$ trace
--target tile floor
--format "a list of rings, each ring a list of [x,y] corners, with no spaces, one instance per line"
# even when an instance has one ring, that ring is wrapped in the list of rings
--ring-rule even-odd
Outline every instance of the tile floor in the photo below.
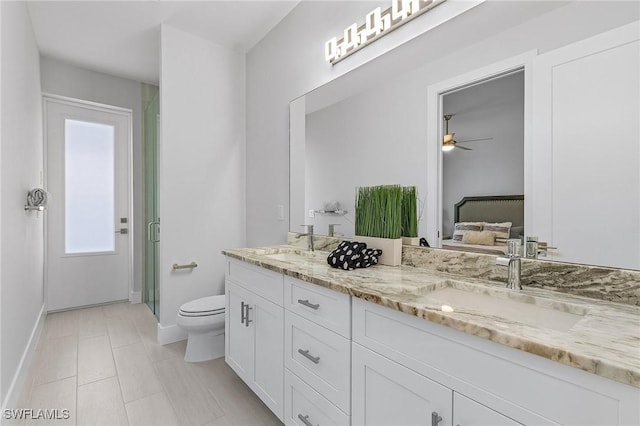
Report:
[[[120,303],[48,315],[20,400],[19,408],[68,409],[71,417],[52,421],[36,420],[11,421],[10,425],[103,425],[107,426],[136,425],[281,425],[279,421],[225,363],[224,358],[200,363],[186,363],[183,358],[187,341],[178,342],[163,346],[156,343],[156,319],[145,304]]]

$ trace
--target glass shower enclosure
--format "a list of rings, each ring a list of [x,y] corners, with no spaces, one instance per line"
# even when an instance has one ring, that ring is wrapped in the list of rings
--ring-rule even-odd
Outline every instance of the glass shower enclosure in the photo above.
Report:
[[[149,307],[158,319],[160,314],[160,298],[158,282],[158,269],[160,234],[160,221],[158,205],[158,146],[160,134],[159,95],[158,87],[142,83],[143,123],[142,127],[144,188],[144,211],[146,227],[146,235],[143,254],[144,260],[144,279],[143,300]]]

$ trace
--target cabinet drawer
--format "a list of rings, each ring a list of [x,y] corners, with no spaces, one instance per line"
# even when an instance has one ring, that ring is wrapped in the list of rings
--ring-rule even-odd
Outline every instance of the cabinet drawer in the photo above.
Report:
[[[256,294],[280,306],[283,306],[283,285],[284,281],[283,274],[272,271],[234,259],[227,258],[226,279],[236,283]]]
[[[351,337],[351,303],[350,296],[293,278],[289,277],[285,277],[285,307],[294,312],[347,338]]]
[[[284,421],[285,425],[293,425],[304,426],[317,425],[321,426],[340,425],[348,426],[350,423],[350,417],[341,411],[322,396],[316,392],[289,370],[285,370],[285,417]]]
[[[285,366],[295,373],[317,391],[346,413],[350,413],[350,380],[351,346],[349,340],[291,312],[285,311]]]

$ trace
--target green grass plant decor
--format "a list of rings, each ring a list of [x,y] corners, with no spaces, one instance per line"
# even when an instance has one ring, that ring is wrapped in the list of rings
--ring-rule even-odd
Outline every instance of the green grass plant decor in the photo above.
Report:
[[[398,185],[381,185],[383,186],[363,187],[358,187],[356,195],[355,234],[362,236],[396,239],[402,237],[402,210],[403,188]]]
[[[418,237],[418,224],[417,201],[417,191],[415,186],[411,186],[407,187],[403,187],[402,208],[402,236],[407,237]]]

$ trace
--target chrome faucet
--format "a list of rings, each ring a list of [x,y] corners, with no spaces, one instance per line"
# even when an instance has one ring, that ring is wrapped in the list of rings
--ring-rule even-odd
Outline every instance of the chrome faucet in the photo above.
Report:
[[[507,256],[501,256],[496,258],[496,265],[506,267],[508,268],[508,278],[506,287],[513,290],[522,290],[521,279],[521,268],[520,245],[521,244],[519,239],[507,239],[508,252]]]
[[[298,233],[297,236],[298,237],[308,236],[308,250],[310,251],[314,251],[313,232],[313,225],[301,225],[299,226],[307,227],[307,232],[305,233]]]

